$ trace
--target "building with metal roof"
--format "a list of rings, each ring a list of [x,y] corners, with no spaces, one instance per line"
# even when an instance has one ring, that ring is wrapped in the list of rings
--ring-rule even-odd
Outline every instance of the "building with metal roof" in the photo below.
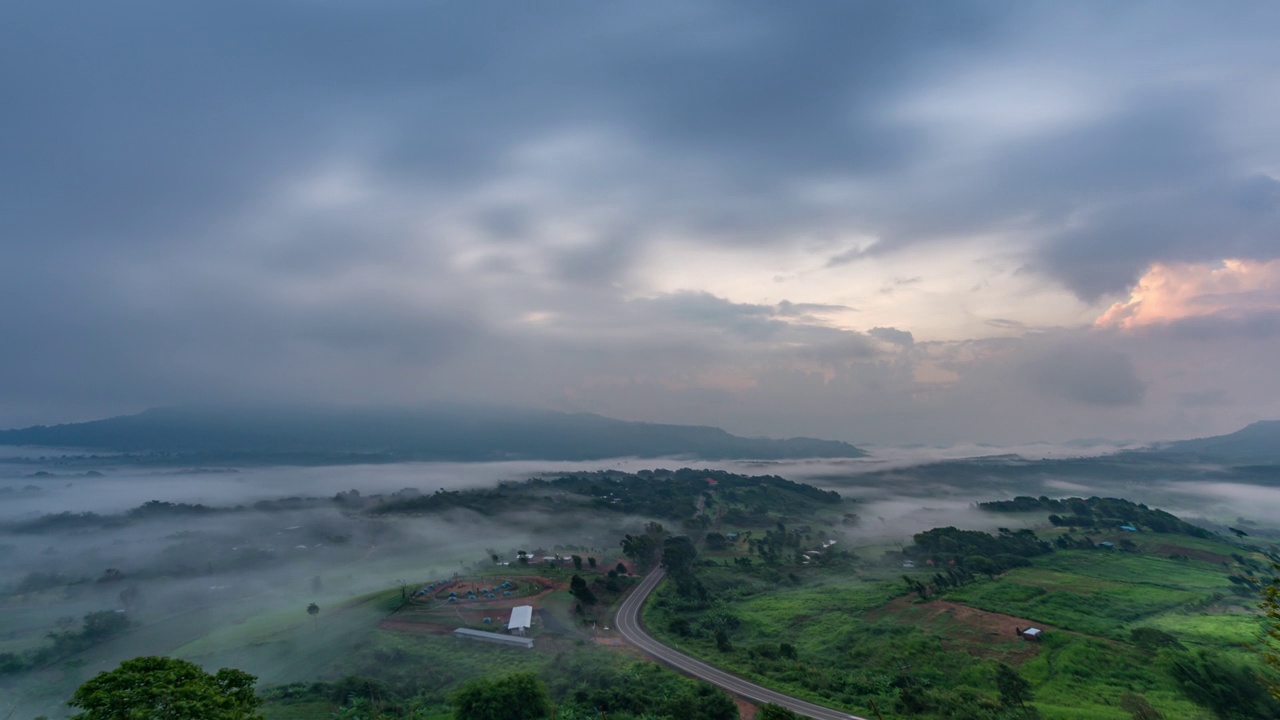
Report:
[[[532,605],[522,605],[512,609],[511,616],[507,626],[508,631],[517,635],[523,636],[531,626],[533,609]]]
[[[531,649],[534,643],[534,639],[482,631],[465,628],[459,628],[454,631],[454,636],[468,639]]]

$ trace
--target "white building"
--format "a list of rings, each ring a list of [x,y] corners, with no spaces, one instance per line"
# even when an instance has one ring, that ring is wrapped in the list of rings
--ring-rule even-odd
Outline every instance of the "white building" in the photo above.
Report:
[[[507,626],[508,631],[517,635],[524,636],[527,630],[531,627],[532,619],[533,607],[529,605],[519,606],[512,609],[511,616]]]

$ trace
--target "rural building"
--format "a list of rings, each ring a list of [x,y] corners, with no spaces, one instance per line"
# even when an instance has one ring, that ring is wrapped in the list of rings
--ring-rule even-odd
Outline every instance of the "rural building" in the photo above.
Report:
[[[1136,532],[1139,530],[1135,526],[1129,525],[1121,525],[1120,528],[1121,530],[1129,532]]]
[[[533,607],[529,605],[513,607],[510,619],[507,625],[508,631],[515,635],[524,636],[527,630],[531,627]]]
[[[1039,641],[1041,638],[1043,631],[1038,628],[1031,627],[1026,629],[1018,629],[1018,633],[1024,640]]]
[[[464,628],[459,628],[454,631],[454,636],[484,642],[488,642],[531,649],[534,643],[533,639],[475,630]]]

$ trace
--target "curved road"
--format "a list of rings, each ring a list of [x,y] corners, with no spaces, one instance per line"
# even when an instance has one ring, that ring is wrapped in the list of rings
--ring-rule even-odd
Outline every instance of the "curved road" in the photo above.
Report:
[[[626,641],[644,651],[662,663],[685,674],[713,684],[730,693],[758,704],[770,703],[786,708],[803,716],[817,720],[861,720],[865,719],[784,695],[755,684],[679,652],[657,641],[645,631],[640,621],[640,613],[646,599],[665,575],[661,568],[650,573],[620,606],[615,618],[615,626]]]

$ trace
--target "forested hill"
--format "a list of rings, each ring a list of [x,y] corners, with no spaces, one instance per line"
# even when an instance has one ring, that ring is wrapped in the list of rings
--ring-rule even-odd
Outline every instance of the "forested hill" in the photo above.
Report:
[[[778,439],[737,437],[715,427],[629,422],[588,414],[571,414],[546,411],[461,407],[439,407],[427,409],[389,410],[198,408],[163,408],[96,421],[0,431],[0,445],[29,445],[133,453],[172,454],[202,461],[318,463],[417,460],[479,461],[524,459],[547,460],[595,460],[614,457],[695,457],[708,460],[861,457],[865,452],[844,442],[804,438]]]
[[[1253,423],[1235,432],[1224,435],[1174,442],[1163,445],[1159,449],[1170,452],[1191,454],[1237,462],[1280,462],[1280,421],[1263,421]]]

